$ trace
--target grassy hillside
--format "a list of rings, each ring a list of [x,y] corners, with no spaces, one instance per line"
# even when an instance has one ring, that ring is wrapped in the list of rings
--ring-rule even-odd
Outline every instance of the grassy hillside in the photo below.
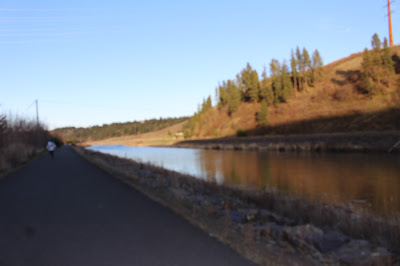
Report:
[[[86,128],[78,128],[72,127],[62,128],[56,129],[51,132],[54,135],[60,136],[64,141],[69,142],[78,142],[97,141],[110,138],[116,138],[126,136],[133,136],[143,134],[154,131],[157,131],[174,125],[179,124],[190,119],[187,117],[183,117],[179,118],[166,118],[154,119],[142,121],[138,121],[122,123],[115,123],[107,125],[90,127]]]
[[[88,146],[93,145],[116,145],[139,146],[157,146],[170,145],[178,141],[183,141],[183,136],[182,131],[184,126],[188,123],[187,119],[186,121],[173,125],[163,129],[154,131],[147,133],[142,134],[119,137],[110,138],[99,140],[89,140],[84,142],[83,144]]]
[[[362,53],[358,53],[324,66],[322,79],[302,92],[298,92],[284,103],[268,106],[268,124],[264,126],[258,126],[256,116],[260,109],[260,103],[243,102],[236,111],[229,115],[227,105],[221,108],[213,107],[196,117],[196,121],[192,121],[193,132],[192,137],[196,138],[230,136],[244,131],[248,135],[321,133],[363,131],[400,130],[400,62],[399,58],[400,52],[400,45],[390,48],[395,62],[396,72],[394,85],[373,96],[366,94],[361,76],[362,64]]]

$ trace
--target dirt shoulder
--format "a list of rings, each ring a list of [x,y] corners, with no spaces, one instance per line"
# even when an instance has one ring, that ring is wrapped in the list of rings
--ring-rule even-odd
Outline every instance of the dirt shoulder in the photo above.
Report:
[[[176,143],[174,146],[179,147],[192,148],[215,149],[256,150],[287,151],[332,151],[355,152],[387,152],[396,143],[400,140],[400,131],[387,131],[385,132],[364,132],[342,133],[319,134],[305,135],[288,135],[266,136],[244,137],[229,137],[209,139],[203,139],[187,140]],[[400,152],[398,146],[393,152]]]
[[[391,220],[353,212],[351,208],[344,206],[335,206],[308,202],[304,199],[280,194],[275,191],[266,191],[246,190],[215,184],[161,168],[75,147],[78,153],[88,160],[157,202],[169,208],[220,241],[230,246],[246,257],[259,264],[276,265],[319,265],[323,264],[336,265],[342,264],[351,265],[373,265],[381,263],[391,265],[399,262],[395,251],[400,249],[399,223]]]

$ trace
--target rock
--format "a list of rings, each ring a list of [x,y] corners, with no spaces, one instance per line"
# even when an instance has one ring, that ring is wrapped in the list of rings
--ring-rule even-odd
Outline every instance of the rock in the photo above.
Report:
[[[314,245],[320,252],[325,253],[335,250],[339,249],[341,246],[349,242],[350,238],[338,232],[333,230],[330,230],[326,232],[320,237],[318,237],[314,238]]]
[[[267,225],[255,225],[257,226],[253,226],[253,231],[257,234],[261,236],[266,236],[268,233],[268,229]]]
[[[242,223],[246,221],[246,215],[243,213],[239,211],[230,211],[230,218],[233,222],[238,223]]]
[[[275,223],[268,223],[267,226],[267,232],[269,232],[270,236],[275,239],[278,240],[280,240],[283,236],[284,230],[283,226],[281,226]]]
[[[264,209],[260,209],[257,214],[258,218],[279,224],[279,225],[292,226],[296,225],[296,223],[292,220],[286,217],[283,217],[278,215],[274,213]]]
[[[287,240],[296,246],[300,246],[303,247],[307,246],[307,248],[311,248],[311,246],[323,236],[323,231],[320,229],[316,227],[309,224],[305,225],[302,225],[290,227],[286,227],[284,230],[284,235]]]
[[[259,212],[257,209],[245,209],[243,210],[244,209],[240,210],[241,212],[245,213],[246,217],[246,219],[248,222],[256,220]]]
[[[246,217],[245,213],[244,213],[240,211],[233,211],[222,209],[217,212],[218,215],[223,216],[229,215],[230,220],[235,223],[245,223],[246,221]]]
[[[268,210],[262,209],[260,211],[259,209],[259,214],[261,218],[267,218],[270,214],[270,212]]]
[[[397,262],[396,257],[385,249],[383,248],[375,248],[368,242],[364,240],[350,240],[347,244],[343,245],[340,249],[335,252],[333,252],[329,255],[335,260],[342,264],[349,265],[392,265]]]

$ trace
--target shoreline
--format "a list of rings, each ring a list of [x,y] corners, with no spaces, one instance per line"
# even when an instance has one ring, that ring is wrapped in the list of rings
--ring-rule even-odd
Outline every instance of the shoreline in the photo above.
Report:
[[[175,143],[170,147],[195,148],[219,150],[247,150],[270,151],[284,151],[327,152],[388,152],[400,139],[400,131],[394,131],[374,132],[333,133],[300,135],[284,135],[262,136],[236,137],[227,137],[207,139],[198,139],[186,140]],[[398,147],[391,152],[394,153],[400,153],[400,147]]]
[[[192,177],[158,167],[87,150],[82,148],[74,147],[76,152],[102,169],[126,183],[155,201],[170,209],[207,233],[211,236],[228,245],[249,259],[260,264],[295,264],[299,265],[310,264],[371,264],[383,261],[387,264],[397,263],[398,257],[391,250],[400,251],[400,225],[397,220],[386,219],[373,216],[370,214],[354,213],[351,208],[310,202],[302,198],[284,195],[274,191],[265,191],[236,188],[203,181]]]

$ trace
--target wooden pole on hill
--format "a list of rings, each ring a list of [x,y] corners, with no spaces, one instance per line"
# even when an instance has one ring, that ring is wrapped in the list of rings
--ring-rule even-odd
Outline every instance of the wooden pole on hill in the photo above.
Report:
[[[387,0],[388,9],[388,13],[389,29],[389,36],[390,46],[393,46],[392,28],[391,15],[391,10],[390,6],[391,0]]]

